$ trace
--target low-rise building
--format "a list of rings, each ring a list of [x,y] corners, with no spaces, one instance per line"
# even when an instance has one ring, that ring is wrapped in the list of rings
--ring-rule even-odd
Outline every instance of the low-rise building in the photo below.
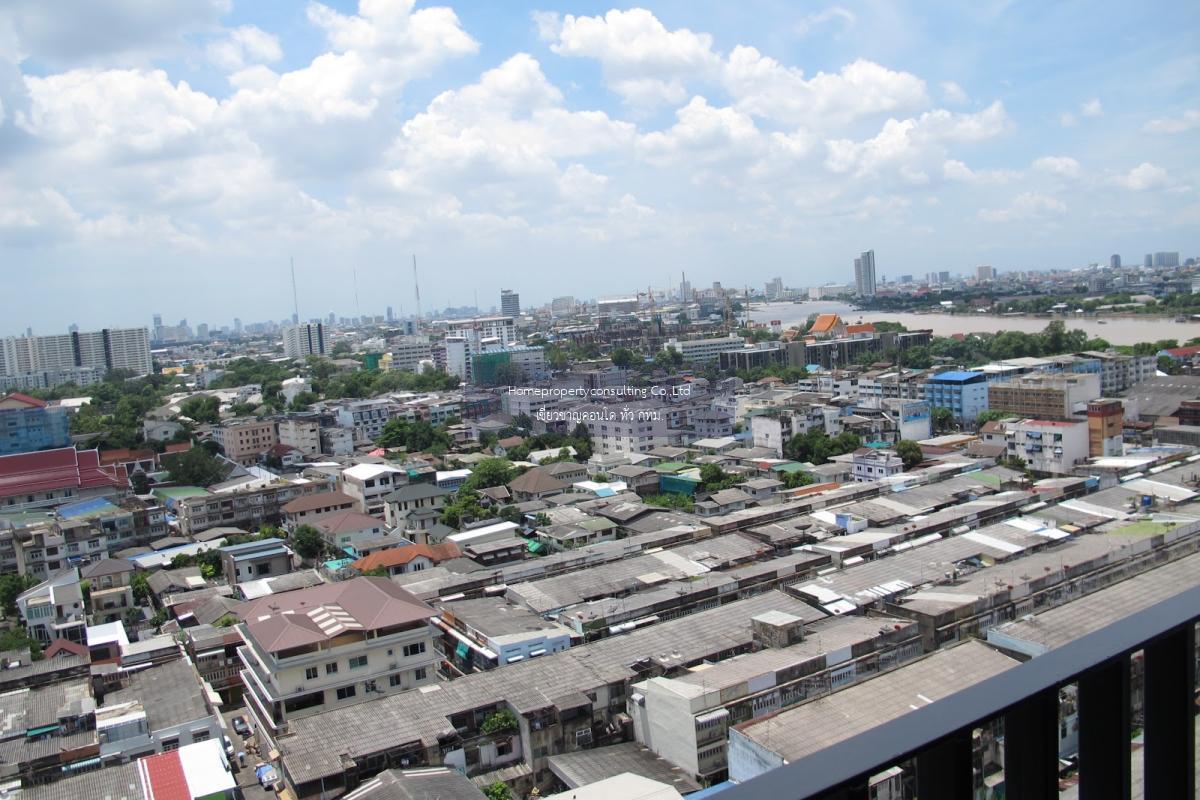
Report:
[[[1007,456],[1022,459],[1034,472],[1057,474],[1071,474],[1076,465],[1087,460],[1089,453],[1088,422],[1072,422],[1056,420],[1020,419],[1000,421],[998,425],[1003,426]]]
[[[742,349],[744,345],[744,341],[742,337],[732,334],[724,337],[693,339],[682,339],[671,338],[663,343],[662,350],[674,350],[682,355],[685,362],[702,363],[717,360],[721,352]]]
[[[340,478],[340,490],[356,500],[357,510],[365,514],[383,516],[386,505],[385,498],[397,488],[407,483],[408,479],[404,470],[387,464],[358,464],[343,471]]]
[[[68,408],[60,406],[50,406],[44,401],[21,393],[13,393],[0,398],[0,456],[65,447],[70,444]]]
[[[373,443],[381,435],[383,428],[396,412],[395,404],[390,400],[373,399],[347,402],[337,407],[334,412],[338,427],[351,431],[353,436],[354,446]]]
[[[323,517],[313,522],[313,526],[320,533],[330,549],[342,553],[352,554],[357,553],[357,547],[360,542],[378,539],[388,532],[388,526],[377,517],[365,515],[353,510],[349,510]]]
[[[343,492],[334,491],[332,492],[320,492],[303,496],[290,501],[281,507],[285,527],[292,532],[301,524],[312,524],[324,517],[356,509],[356,499]]]
[[[88,582],[87,605],[93,624],[120,621],[128,610],[135,608],[135,604],[131,582],[135,567],[131,561],[119,558],[105,558],[82,567],[80,571],[81,580]]]
[[[190,536],[213,527],[237,527],[246,530],[258,530],[265,524],[279,525],[283,522],[282,507],[294,499],[323,491],[326,484],[305,480],[280,480],[258,488],[212,492],[200,490],[170,501],[179,523],[181,533]]]
[[[127,473],[121,466],[105,467],[101,464],[98,450],[77,450],[73,447],[63,447],[51,450],[0,456],[0,511],[9,512],[30,510],[55,506],[68,502],[96,497],[120,498],[128,489]]]
[[[292,571],[293,561],[293,554],[283,540],[276,538],[268,538],[220,548],[222,568],[226,581],[231,585],[288,574]]]
[[[970,426],[975,424],[980,413],[989,409],[990,393],[985,373],[974,371],[946,371],[928,377],[924,385],[924,397],[931,409],[942,408],[949,409],[954,419],[961,424]]]
[[[362,573],[381,571],[390,576],[419,572],[433,567],[443,561],[460,557],[462,553],[457,545],[451,542],[444,542],[439,544],[411,544],[375,551],[353,562],[352,567]]]
[[[436,606],[441,615],[432,622],[443,634],[445,652],[451,655],[455,665],[464,672],[483,671],[512,664],[568,649],[571,645],[573,632],[564,625],[544,619],[536,613],[498,597],[440,602]]]
[[[213,428],[213,438],[221,448],[227,458],[243,466],[252,466],[259,462],[263,454],[279,443],[275,421],[244,418],[227,422]]]
[[[320,423],[316,414],[310,415],[290,415],[278,421],[277,426],[277,436],[279,444],[292,446],[308,457],[316,457],[322,453]]]
[[[438,521],[447,498],[454,494],[451,490],[429,483],[410,483],[398,487],[384,497],[386,522],[393,528],[408,530],[426,530]]]
[[[387,578],[362,577],[267,597],[238,607],[245,646],[240,649],[248,709],[260,726],[273,733],[286,728],[288,719],[370,700],[432,683],[440,659],[430,622],[437,612]]]
[[[864,482],[873,481],[899,474],[904,471],[903,461],[893,450],[864,447],[853,452],[853,473],[855,482]]]
[[[19,615],[30,635],[44,645],[59,637],[74,642],[84,642],[86,623],[84,600],[78,571],[74,566],[60,571],[17,596],[16,603]]]

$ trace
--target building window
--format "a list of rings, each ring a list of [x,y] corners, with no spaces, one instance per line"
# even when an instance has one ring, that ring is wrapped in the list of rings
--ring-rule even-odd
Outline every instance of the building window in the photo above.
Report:
[[[350,686],[342,687],[337,689],[336,694],[338,700],[343,700],[355,697],[356,695],[356,687],[352,685]]]
[[[367,655],[360,655],[362,656],[351,657],[349,660],[349,668],[352,669],[367,667],[368,659]]]
[[[402,677],[400,673],[395,673],[389,676],[389,686],[394,687],[400,686],[402,683]]]
[[[403,651],[404,657],[408,657],[421,654],[427,650],[424,642],[420,642],[404,646]]]
[[[426,668],[422,667],[418,668],[414,671],[414,679],[417,681],[425,680],[427,676],[427,672]]]
[[[314,680],[318,678],[318,667],[308,667],[305,672],[305,680]]]
[[[497,756],[503,756],[510,755],[513,751],[512,739],[505,739],[496,742],[496,752]]]
[[[338,671],[338,666],[337,662],[330,662],[325,665],[325,673],[328,675],[336,674]]]
[[[164,739],[162,745],[164,752],[178,749],[180,745],[178,738]]]

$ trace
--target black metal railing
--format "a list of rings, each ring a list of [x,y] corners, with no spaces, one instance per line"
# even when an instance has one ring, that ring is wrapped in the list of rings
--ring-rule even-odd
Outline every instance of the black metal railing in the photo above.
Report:
[[[1058,797],[1058,699],[1060,687],[1077,682],[1079,707],[1079,793],[1081,800],[1128,800],[1131,792],[1130,655],[1140,650],[1144,655],[1144,795],[1147,800],[1178,800],[1195,797],[1196,623],[1200,616],[1200,588],[1196,586],[936,702],[721,792],[720,800],[867,800],[869,777],[910,759],[916,762],[917,796],[922,800],[959,800],[974,796],[971,732],[985,723],[1003,717],[1005,732],[1005,797],[1032,800]]]

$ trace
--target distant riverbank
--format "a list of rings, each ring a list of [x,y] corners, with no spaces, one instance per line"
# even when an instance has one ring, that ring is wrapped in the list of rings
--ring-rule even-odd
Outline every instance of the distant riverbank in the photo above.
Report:
[[[1140,342],[1176,339],[1182,342],[1200,335],[1200,322],[1177,323],[1170,317],[1141,315],[1077,318],[1072,317],[1012,316],[970,313],[955,314],[871,311],[858,311],[848,304],[837,301],[812,301],[801,303],[754,303],[751,309],[752,319],[757,322],[780,321],[784,328],[803,324],[812,313],[837,313],[848,322],[898,322],[910,330],[929,329],[936,336],[948,336],[958,333],[994,333],[1005,330],[1032,333],[1040,332],[1054,319],[1063,319],[1068,329],[1081,329],[1090,337],[1099,337],[1115,345],[1133,345]]]

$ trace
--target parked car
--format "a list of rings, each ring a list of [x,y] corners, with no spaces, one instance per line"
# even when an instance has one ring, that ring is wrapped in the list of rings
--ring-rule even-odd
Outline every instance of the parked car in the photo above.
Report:
[[[275,789],[281,782],[280,776],[273,766],[264,762],[259,762],[255,768],[255,773],[259,783],[263,788],[268,790]]]
[[[226,734],[222,736],[225,754],[228,759],[232,759],[235,754],[235,750],[232,741]]]
[[[251,734],[251,730],[244,717],[240,716],[232,718],[232,724],[233,728],[238,735],[244,738]]]

